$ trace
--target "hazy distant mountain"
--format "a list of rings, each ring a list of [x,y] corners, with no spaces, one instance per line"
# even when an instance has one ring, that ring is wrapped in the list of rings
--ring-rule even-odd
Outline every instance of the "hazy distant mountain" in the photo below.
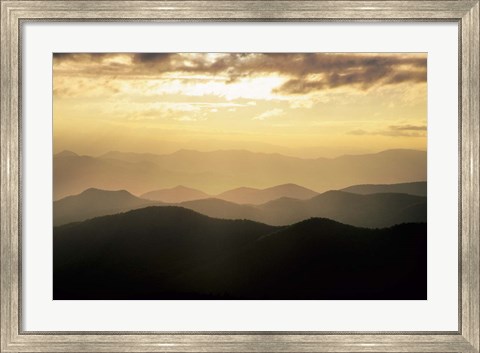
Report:
[[[330,191],[306,200],[301,200],[289,198],[282,198],[260,205],[240,205],[215,199],[199,200],[180,204],[180,206],[191,209],[211,217],[233,219],[248,219],[272,225],[287,225],[305,220],[312,217],[322,217],[356,226],[372,228],[380,228],[408,222],[427,222],[427,201],[425,197],[403,194],[383,194],[361,195],[338,191]]]
[[[323,217],[356,226],[374,228],[380,228],[408,222],[427,222],[427,201],[425,197],[405,194],[380,194],[362,195],[338,191],[330,191],[306,200],[302,200],[283,197],[260,205],[239,204],[224,200],[212,198],[195,200],[172,204],[187,208],[207,216],[223,219],[246,219],[272,225],[281,226],[292,224],[313,217]],[[136,197],[125,191],[110,191],[90,189],[82,193],[54,202],[54,225],[59,225],[105,215],[117,213],[161,203]]]
[[[63,157],[78,157],[78,155],[71,151],[65,150],[61,152],[54,155],[54,157],[58,157],[56,158]]]
[[[297,199],[309,199],[319,194],[312,190],[293,184],[285,184],[263,189],[258,189],[245,187],[241,187],[236,189],[227,191],[216,196],[217,198],[232,202],[239,204],[261,204],[283,197],[287,197]]]
[[[54,228],[53,269],[53,299],[426,299],[426,224],[405,224],[382,230],[356,228],[325,219],[312,219],[284,228],[273,227],[249,221],[238,221],[213,219],[180,207],[149,207]]]
[[[357,185],[351,186],[341,190],[344,191],[359,194],[389,193],[402,193],[421,196],[427,196],[427,181],[421,181],[419,182],[404,183],[394,184],[383,184],[377,185],[371,184]]]
[[[177,205],[214,218],[225,219],[246,219],[254,221],[262,222],[264,218],[262,211],[256,207],[251,205],[243,205],[219,199],[212,198],[208,199],[199,200],[184,202]]]
[[[101,159],[87,156],[67,155],[55,155],[53,161],[53,195],[55,201],[63,197],[77,194],[88,188],[93,188],[113,190],[125,189],[136,194],[140,194],[151,190],[158,189],[158,185],[168,185],[169,181],[175,182],[174,186],[181,182],[181,176],[177,173],[165,170],[160,166],[156,164],[148,162],[137,162],[133,163],[120,160],[108,159]]]
[[[242,187],[227,191],[217,195],[209,195],[199,190],[190,188],[183,186],[179,186],[169,189],[164,189],[151,191],[141,195],[141,198],[161,201],[167,203],[180,203],[188,201],[198,200],[210,198],[220,199],[238,204],[261,204],[283,197],[288,197],[298,199],[307,199],[319,194],[314,191],[308,189],[294,184],[285,184],[263,189],[259,189],[247,187]]]
[[[179,203],[187,201],[209,198],[211,196],[201,191],[183,186],[177,186],[170,189],[164,189],[152,191],[146,193],[141,195],[140,197],[146,199],[159,201],[167,203]]]
[[[154,204],[159,204],[151,201],[138,198],[124,190],[114,191],[101,190],[90,188],[77,195],[67,197],[57,201],[53,202],[53,225],[55,226],[67,223],[81,221],[90,218],[122,212],[137,208],[145,207]]]
[[[303,201],[285,198],[279,199],[260,206],[267,214],[263,221],[269,224],[289,224],[313,217],[324,217],[355,226],[374,228],[386,227],[401,223],[417,221],[426,222],[427,199],[423,197],[404,194],[383,194],[361,195],[337,191],[329,191],[311,199]],[[419,214],[412,214],[405,211],[414,205],[426,212]],[[423,214],[425,218],[419,219]]]
[[[244,186],[261,189],[276,185],[293,183],[320,192],[360,184],[386,184],[410,182],[426,179],[426,152],[410,150],[390,150],[373,154],[345,156],[334,158],[303,159],[275,154],[255,153],[247,151],[224,151],[202,152],[181,150],[172,154],[162,155],[111,152],[100,157],[74,156],[54,156],[54,199],[78,193],[90,187],[105,189],[125,189],[138,195],[154,190],[174,187],[179,184],[200,190],[212,195],[228,190]]]

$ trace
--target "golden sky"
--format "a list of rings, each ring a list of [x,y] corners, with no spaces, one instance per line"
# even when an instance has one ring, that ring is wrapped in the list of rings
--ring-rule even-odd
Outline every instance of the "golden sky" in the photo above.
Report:
[[[243,149],[258,152],[279,153],[302,157],[327,157],[345,154],[358,154],[397,148],[426,149],[427,99],[427,54],[347,53],[284,53],[272,54],[250,53],[188,53],[168,54],[164,53],[64,54],[56,53],[53,62],[54,114],[54,152],[69,150],[82,154],[99,155],[112,150],[131,152],[170,153],[180,149],[191,149],[205,151],[224,149]]]

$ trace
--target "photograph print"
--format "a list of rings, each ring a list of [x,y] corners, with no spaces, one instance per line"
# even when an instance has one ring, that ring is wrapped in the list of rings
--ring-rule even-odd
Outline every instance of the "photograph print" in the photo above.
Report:
[[[421,53],[53,53],[53,300],[427,300],[427,54]]]

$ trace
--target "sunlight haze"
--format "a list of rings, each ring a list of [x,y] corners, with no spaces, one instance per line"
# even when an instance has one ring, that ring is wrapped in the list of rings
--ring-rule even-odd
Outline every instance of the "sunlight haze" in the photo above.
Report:
[[[333,157],[345,154],[360,154],[400,148],[426,151],[427,101],[427,54],[355,54],[351,53],[285,54],[233,53],[229,54],[193,53],[166,54],[162,53],[64,54],[56,53],[53,63],[54,107],[54,153],[71,150],[77,153],[96,156],[113,151],[165,154],[184,149],[203,151],[226,150],[246,150],[254,152],[278,153],[302,158]]]

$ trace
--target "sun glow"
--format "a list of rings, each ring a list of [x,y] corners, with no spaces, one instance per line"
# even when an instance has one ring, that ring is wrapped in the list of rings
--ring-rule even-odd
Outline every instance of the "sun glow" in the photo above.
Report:
[[[163,146],[165,140],[174,141],[168,151],[195,144],[197,149],[241,147],[261,152],[285,151],[298,156],[329,156],[358,151],[375,151],[394,148],[426,149],[426,56],[422,54],[248,54],[152,54],[62,54],[54,57],[54,141],[56,150],[71,149],[73,144],[81,152],[97,154],[111,149],[120,138],[125,149],[146,152],[156,145]],[[95,143],[82,143],[78,131],[88,131]],[[165,136],[162,131],[169,131]]]

